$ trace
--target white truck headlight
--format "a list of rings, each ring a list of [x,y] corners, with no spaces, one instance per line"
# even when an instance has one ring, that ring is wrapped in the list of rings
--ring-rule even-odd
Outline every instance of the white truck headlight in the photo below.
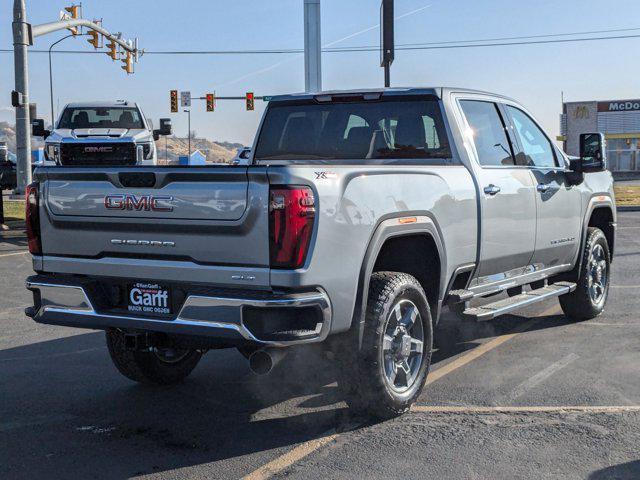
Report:
[[[59,164],[60,162],[60,144],[47,144],[45,149],[44,150],[46,159],[50,161],[54,161]]]
[[[155,152],[155,146],[154,142],[142,142],[137,144],[137,150],[140,151],[139,158],[146,160],[152,160]]]

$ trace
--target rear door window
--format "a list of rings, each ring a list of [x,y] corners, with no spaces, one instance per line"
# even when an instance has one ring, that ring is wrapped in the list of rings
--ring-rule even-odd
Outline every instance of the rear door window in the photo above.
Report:
[[[460,103],[464,114],[470,127],[479,162],[483,166],[511,166],[515,165],[512,149],[505,130],[505,125],[496,104],[492,102],[471,100],[462,100]]]
[[[299,102],[295,104],[270,104],[257,144],[255,158],[259,160],[348,159],[419,158],[452,158],[438,99],[411,99],[385,99],[378,101],[357,101],[338,103]]]

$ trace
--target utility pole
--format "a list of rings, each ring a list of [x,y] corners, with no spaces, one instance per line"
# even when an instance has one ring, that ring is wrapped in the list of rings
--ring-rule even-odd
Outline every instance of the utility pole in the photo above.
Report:
[[[304,48],[305,70],[305,92],[317,92],[322,90],[321,63],[321,27],[320,0],[304,0]]]
[[[17,166],[17,193],[24,193],[26,186],[32,182],[30,128],[28,77],[28,62],[27,47],[33,44],[33,38],[64,29],[74,29],[78,27],[85,27],[99,34],[112,41],[131,55],[126,58],[137,61],[143,51],[138,50],[137,41],[125,41],[118,35],[114,35],[95,22],[76,17],[78,10],[77,6],[71,7],[74,12],[70,18],[67,14],[58,21],[32,26],[27,22],[25,0],[14,0],[12,29],[13,33],[15,80],[15,94],[12,94],[12,103],[16,110],[16,144]]]
[[[15,90],[18,94],[18,102],[14,105],[16,109],[16,144],[17,166],[17,193],[24,193],[26,187],[32,180],[31,162],[30,125],[29,111],[28,80],[27,47],[30,43],[30,27],[26,20],[25,0],[14,0],[12,30],[13,28],[14,50]]]

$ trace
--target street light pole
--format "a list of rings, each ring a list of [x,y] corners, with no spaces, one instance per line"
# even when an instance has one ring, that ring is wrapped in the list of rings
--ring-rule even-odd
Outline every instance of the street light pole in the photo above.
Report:
[[[321,28],[320,5],[320,0],[304,0],[304,56],[305,78],[305,92],[317,92],[322,90],[321,59]]]
[[[188,161],[190,160],[191,152],[191,127],[190,112],[190,108],[189,110],[185,109],[184,112],[188,113]]]
[[[52,58],[51,54],[52,52],[52,48],[59,43],[68,38],[74,36],[74,34],[70,34],[61,38],[55,42],[50,45],[48,53],[49,59],[49,64],[50,86],[50,93],[51,115],[51,121],[52,129],[56,128],[54,124],[55,122],[54,108],[53,93],[52,70]]]

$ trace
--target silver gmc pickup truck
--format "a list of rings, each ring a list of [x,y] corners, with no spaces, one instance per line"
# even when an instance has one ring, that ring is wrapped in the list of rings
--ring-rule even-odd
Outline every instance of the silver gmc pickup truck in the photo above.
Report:
[[[268,372],[292,345],[322,342],[338,365],[339,383],[350,406],[357,411],[382,418],[405,412],[421,393],[429,370],[435,326],[445,306],[469,321],[485,321],[527,305],[557,296],[566,315],[578,321],[600,315],[607,299],[616,227],[616,216],[611,173],[607,171],[603,136],[596,133],[581,136],[581,158],[569,158],[557,148],[526,109],[512,99],[484,92],[450,88],[396,88],[381,90],[343,91],[277,96],[269,102],[246,166],[212,167],[40,167],[27,193],[29,246],[36,274],[26,281],[35,301],[26,314],[39,323],[105,330],[108,348],[117,370],[134,381],[170,384],[186,378],[209,348],[237,347],[256,373]]]

